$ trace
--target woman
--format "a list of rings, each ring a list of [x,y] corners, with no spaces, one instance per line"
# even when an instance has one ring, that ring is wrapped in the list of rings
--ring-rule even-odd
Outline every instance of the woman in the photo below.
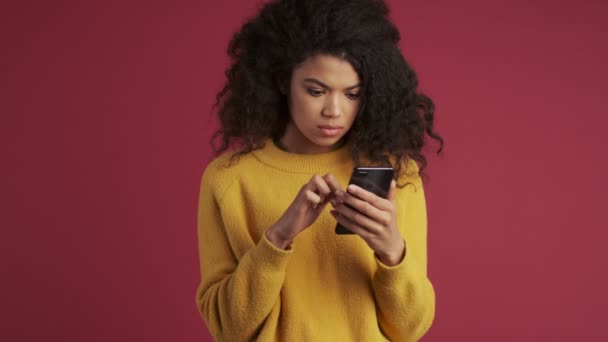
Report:
[[[227,83],[216,99],[221,126],[214,138],[221,139],[215,158],[207,167],[202,177],[198,213],[198,230],[201,271],[201,282],[196,295],[197,305],[211,333],[217,341],[416,341],[429,329],[434,317],[435,295],[427,274],[426,235],[426,208],[421,176],[427,160],[421,153],[427,135],[443,144],[443,140],[433,130],[433,101],[417,92],[417,77],[403,58],[397,46],[399,32],[387,18],[388,10],[383,1],[363,0],[286,0],[269,2],[232,37],[228,51],[233,63],[227,73]],[[354,166],[394,166],[395,176],[386,199],[359,188],[345,188]],[[356,234],[350,235],[334,234],[337,222]]]

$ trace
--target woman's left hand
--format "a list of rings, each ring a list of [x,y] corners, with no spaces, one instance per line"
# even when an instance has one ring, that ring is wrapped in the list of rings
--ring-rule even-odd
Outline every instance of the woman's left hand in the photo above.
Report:
[[[393,266],[399,264],[405,256],[405,242],[396,225],[396,211],[395,198],[396,184],[393,180],[386,200],[360,187],[350,184],[346,192],[337,189],[336,198],[331,202],[335,209],[330,212],[342,226],[359,235],[370,246],[382,263],[388,266]]]

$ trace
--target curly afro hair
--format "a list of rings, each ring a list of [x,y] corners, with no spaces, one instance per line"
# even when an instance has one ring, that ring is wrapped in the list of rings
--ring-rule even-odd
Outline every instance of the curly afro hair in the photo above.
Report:
[[[227,50],[232,62],[226,73],[227,80],[222,90],[217,94],[215,106],[218,112],[221,126],[211,138],[211,145],[216,155],[232,147],[238,146],[232,160],[263,146],[267,138],[281,138],[290,119],[286,96],[281,90],[288,84],[294,68],[314,54],[328,54],[348,60],[360,77],[362,86],[362,104],[351,129],[345,137],[353,145],[352,154],[355,164],[359,165],[363,159],[374,165],[392,165],[395,169],[395,179],[399,181],[410,158],[418,162],[421,175],[428,162],[422,152],[428,136],[439,142],[438,154],[443,148],[443,139],[433,129],[434,103],[428,96],[417,92],[418,78],[401,53],[397,44],[401,37],[399,31],[388,19],[389,9],[383,0],[275,0],[264,5],[256,16],[246,22],[232,38]],[[219,147],[214,143],[219,138]]]

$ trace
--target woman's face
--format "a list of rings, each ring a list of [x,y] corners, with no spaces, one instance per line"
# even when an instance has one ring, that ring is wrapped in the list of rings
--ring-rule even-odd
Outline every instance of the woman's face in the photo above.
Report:
[[[352,66],[347,60],[329,55],[319,54],[309,58],[295,68],[292,74],[288,97],[288,101],[291,119],[281,140],[282,145],[290,152],[301,153],[320,153],[330,151],[337,148],[341,145],[343,136],[350,130],[360,106],[361,89],[359,76]]]

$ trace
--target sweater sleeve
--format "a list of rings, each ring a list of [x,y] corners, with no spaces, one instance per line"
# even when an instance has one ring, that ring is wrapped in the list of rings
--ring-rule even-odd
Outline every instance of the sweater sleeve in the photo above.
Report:
[[[238,259],[233,247],[222,216],[221,201],[211,181],[214,177],[206,172],[202,177],[198,208],[198,246],[200,261],[201,282],[196,294],[197,307],[207,325],[209,331],[216,341],[238,341],[253,340],[262,327],[273,310],[278,312],[280,308],[280,291],[284,282],[286,268],[292,251],[279,249],[271,243],[264,233],[261,239]]]
[[[411,181],[415,187],[408,185],[399,191],[404,191],[403,202],[397,202],[403,213],[398,213],[402,218],[399,222],[401,231],[406,243],[406,254],[401,263],[394,266],[385,265],[376,257],[377,268],[373,281],[373,288],[377,303],[379,324],[384,334],[392,341],[417,341],[428,331],[434,318],[435,310],[435,295],[433,287],[427,276],[427,231],[426,204],[421,179],[418,177]]]

